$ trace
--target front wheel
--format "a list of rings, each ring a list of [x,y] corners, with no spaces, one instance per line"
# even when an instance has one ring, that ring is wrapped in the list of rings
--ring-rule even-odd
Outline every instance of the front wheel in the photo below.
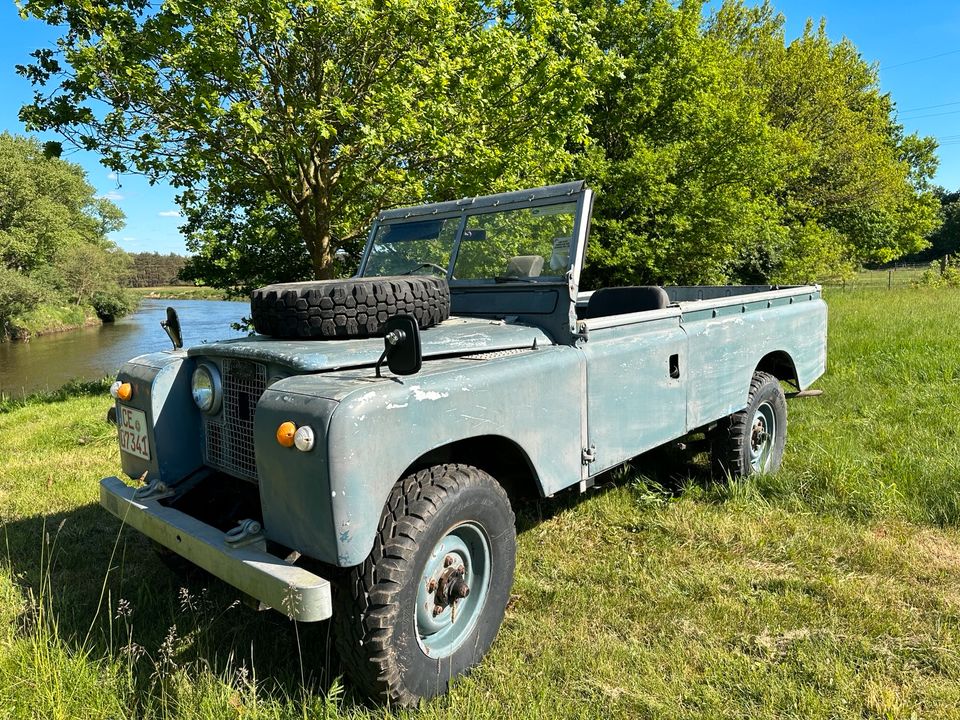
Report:
[[[754,375],[750,385],[747,408],[723,419],[713,433],[712,442],[712,457],[715,468],[719,473],[736,478],[756,473],[773,473],[780,467],[786,442],[787,412],[785,395],[777,377],[758,370]]]
[[[438,465],[406,477],[395,485],[383,511],[372,551],[364,563],[351,570],[338,590],[335,616],[337,644],[345,670],[356,685],[371,696],[407,706],[447,691],[450,681],[479,662],[492,643],[502,621],[513,580],[516,546],[514,516],[506,493],[497,481],[481,470],[467,465]]]

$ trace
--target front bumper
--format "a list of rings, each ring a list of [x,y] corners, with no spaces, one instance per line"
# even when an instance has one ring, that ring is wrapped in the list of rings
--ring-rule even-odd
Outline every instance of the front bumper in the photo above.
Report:
[[[103,507],[128,525],[262,603],[299,621],[308,622],[324,620],[332,615],[330,582],[302,568],[287,564],[282,559],[254,547],[232,547],[226,543],[223,532],[175,509],[164,506],[156,500],[135,498],[135,490],[116,477],[107,477],[100,482],[100,502]]]

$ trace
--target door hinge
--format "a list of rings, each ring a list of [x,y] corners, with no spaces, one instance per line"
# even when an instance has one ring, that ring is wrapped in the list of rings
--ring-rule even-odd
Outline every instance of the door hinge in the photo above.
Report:
[[[583,448],[581,458],[582,456],[582,464],[587,465],[592,463],[596,461],[596,446],[591,444],[589,448]]]

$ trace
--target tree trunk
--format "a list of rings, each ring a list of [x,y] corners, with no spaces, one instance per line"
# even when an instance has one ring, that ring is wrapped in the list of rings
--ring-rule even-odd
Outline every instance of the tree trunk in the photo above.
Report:
[[[334,254],[332,246],[332,235],[329,219],[324,202],[316,198],[313,203],[302,210],[298,215],[298,221],[302,237],[311,257],[314,279],[321,280],[334,279]]]

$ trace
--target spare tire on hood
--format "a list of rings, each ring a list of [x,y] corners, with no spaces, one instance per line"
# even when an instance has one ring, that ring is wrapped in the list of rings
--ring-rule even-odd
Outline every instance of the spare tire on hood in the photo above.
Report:
[[[448,319],[450,310],[450,291],[445,279],[431,276],[389,276],[276,284],[254,290],[251,296],[251,311],[254,328],[258,333],[277,338],[334,338],[369,337],[383,334],[386,320],[393,315],[402,314],[413,315],[422,330]]]

